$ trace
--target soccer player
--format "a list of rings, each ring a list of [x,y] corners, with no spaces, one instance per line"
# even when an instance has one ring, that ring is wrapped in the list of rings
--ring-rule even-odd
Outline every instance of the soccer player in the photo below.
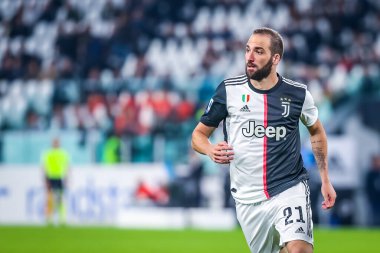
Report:
[[[323,197],[322,208],[328,209],[334,206],[336,194],[328,175],[327,152],[327,138],[323,127],[318,118],[318,111],[314,104],[312,96],[305,85],[285,78],[277,73],[276,69],[283,56],[283,40],[279,33],[269,28],[255,29],[247,42],[245,54],[246,74],[226,79],[218,86],[192,136],[192,148],[200,153],[207,155],[216,163],[229,164],[231,180],[230,190],[236,204],[237,217],[251,251],[255,253],[284,252],[313,252],[313,228],[307,172],[303,165],[300,149],[299,120],[308,128],[312,146],[322,181],[321,189]],[[222,120],[225,140],[216,144],[210,143],[209,138]]]
[[[60,142],[58,138],[54,138],[52,142],[52,147],[43,154],[42,160],[45,177],[47,195],[46,198],[46,217],[49,224],[53,221],[54,216],[58,215],[60,224],[65,222],[65,208],[63,198],[65,188],[66,178],[68,173],[69,165],[69,156],[65,150],[60,147]]]

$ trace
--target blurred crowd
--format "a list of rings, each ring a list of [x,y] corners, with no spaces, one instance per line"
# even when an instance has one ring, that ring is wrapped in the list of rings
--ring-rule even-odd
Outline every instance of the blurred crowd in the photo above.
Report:
[[[114,136],[153,136],[157,134],[170,135],[187,141],[193,127],[215,88],[224,77],[244,73],[244,45],[254,27],[268,26],[278,30],[285,38],[285,55],[280,69],[282,74],[290,78],[307,84],[320,108],[322,121],[328,122],[335,109],[358,93],[371,94],[380,90],[379,64],[380,54],[380,2],[375,0],[328,1],[306,0],[289,1],[277,0],[221,0],[186,0],[182,1],[166,0],[34,0],[5,0],[0,2],[0,126],[1,130],[26,129],[77,129],[84,132],[95,129]]]

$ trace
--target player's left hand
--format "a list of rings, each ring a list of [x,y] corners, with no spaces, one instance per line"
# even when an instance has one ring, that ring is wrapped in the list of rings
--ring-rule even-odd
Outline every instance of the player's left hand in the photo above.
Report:
[[[329,209],[333,207],[337,196],[335,191],[331,183],[329,182],[325,182],[327,183],[322,183],[321,190],[324,200],[322,203],[322,208],[325,209]]]

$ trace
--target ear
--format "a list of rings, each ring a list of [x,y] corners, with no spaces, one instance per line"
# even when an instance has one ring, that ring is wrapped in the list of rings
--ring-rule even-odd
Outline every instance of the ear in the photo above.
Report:
[[[279,64],[279,63],[281,59],[280,55],[279,54],[275,54],[272,58],[272,63],[275,65]]]

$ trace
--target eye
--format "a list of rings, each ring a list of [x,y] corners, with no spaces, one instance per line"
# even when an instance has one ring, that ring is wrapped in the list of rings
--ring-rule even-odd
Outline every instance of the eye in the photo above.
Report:
[[[246,52],[249,52],[250,50],[247,46],[246,48]]]

